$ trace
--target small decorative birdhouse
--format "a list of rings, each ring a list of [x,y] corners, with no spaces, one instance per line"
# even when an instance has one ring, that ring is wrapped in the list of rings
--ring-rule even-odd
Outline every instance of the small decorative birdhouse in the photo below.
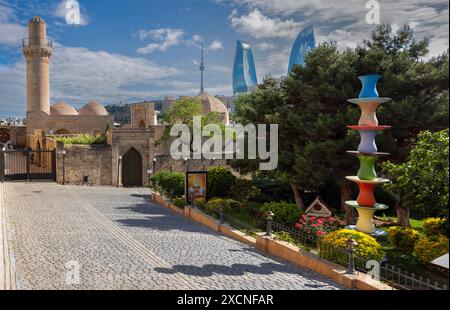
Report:
[[[310,206],[309,206],[305,212],[307,216],[326,217],[331,217],[332,213],[322,200],[318,196]]]

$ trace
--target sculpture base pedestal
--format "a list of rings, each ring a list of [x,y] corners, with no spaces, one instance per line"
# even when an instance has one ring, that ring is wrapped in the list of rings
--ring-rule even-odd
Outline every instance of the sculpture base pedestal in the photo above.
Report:
[[[373,216],[375,212],[380,210],[384,210],[388,208],[388,206],[381,204],[376,204],[375,207],[367,207],[361,206],[355,201],[347,201],[346,204],[351,207],[353,207],[357,210],[358,214],[358,220],[355,229],[361,232],[375,236],[382,236],[387,234],[383,231],[375,228],[373,221]],[[349,226],[350,229],[353,229],[352,226]]]
[[[376,228],[373,233],[369,234],[372,236],[376,238],[377,237],[383,237],[387,236],[387,232],[383,231],[384,230],[378,229]],[[344,227],[347,229],[349,229],[359,231],[356,225],[349,225]]]

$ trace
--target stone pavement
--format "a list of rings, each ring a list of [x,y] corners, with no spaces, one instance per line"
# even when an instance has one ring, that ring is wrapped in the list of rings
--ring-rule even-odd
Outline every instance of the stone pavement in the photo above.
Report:
[[[11,233],[9,240],[10,256],[15,273],[15,284],[18,289],[209,289],[293,289],[300,290],[323,289],[344,289],[327,278],[309,270],[272,257],[253,248],[219,234],[201,225],[149,201],[150,190],[146,189],[127,189],[123,188],[62,186],[51,183],[4,183],[3,188],[4,201]]]

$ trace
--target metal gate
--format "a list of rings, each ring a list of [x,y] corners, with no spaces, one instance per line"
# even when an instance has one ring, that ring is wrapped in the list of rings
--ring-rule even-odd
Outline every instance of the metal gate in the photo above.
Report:
[[[56,155],[55,151],[40,150],[36,151],[28,150],[8,150],[4,151],[0,151],[0,181],[17,180],[26,180],[30,181],[35,180],[56,180]]]

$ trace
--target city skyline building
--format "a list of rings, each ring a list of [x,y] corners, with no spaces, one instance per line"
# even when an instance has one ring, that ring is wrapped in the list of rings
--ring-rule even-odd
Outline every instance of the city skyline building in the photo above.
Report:
[[[234,60],[233,73],[233,94],[249,92],[249,88],[259,85],[258,84],[255,65],[253,55],[250,44],[246,42],[237,40],[236,51]]]
[[[305,62],[305,56],[308,51],[316,47],[316,41],[314,29],[313,25],[309,25],[300,32],[293,45],[292,50],[290,56],[288,70],[288,74],[291,73],[292,69],[294,65],[299,65],[303,66]]]

